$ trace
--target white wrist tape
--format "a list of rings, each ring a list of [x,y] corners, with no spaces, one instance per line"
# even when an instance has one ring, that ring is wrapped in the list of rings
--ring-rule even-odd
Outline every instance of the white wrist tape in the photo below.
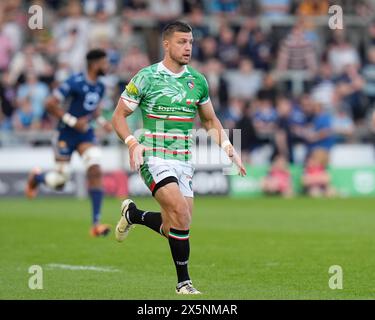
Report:
[[[99,125],[104,126],[107,122],[107,121],[103,116],[99,116],[96,120]]]
[[[124,141],[126,145],[127,144],[132,140],[134,139],[135,141],[136,139],[133,135],[129,135]]]
[[[229,145],[231,146],[232,145],[230,141],[231,140],[226,140],[221,143],[221,148],[224,149]]]
[[[62,121],[70,127],[74,127],[76,125],[78,118],[68,113],[65,113],[62,118]]]

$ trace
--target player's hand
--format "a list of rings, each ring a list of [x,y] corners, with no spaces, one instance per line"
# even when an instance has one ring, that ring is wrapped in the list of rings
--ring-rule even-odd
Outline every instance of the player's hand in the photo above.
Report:
[[[240,157],[232,145],[229,145],[225,147],[224,150],[233,163],[236,165],[239,171],[239,175],[241,176],[245,176],[247,173],[245,168]]]
[[[112,132],[113,128],[111,123],[107,121],[102,125],[102,126],[106,133],[108,133]]]
[[[136,171],[138,171],[139,170],[141,165],[144,163],[143,154],[146,149],[146,148],[144,145],[137,143],[133,145],[129,148],[130,162],[130,164],[131,170]]]
[[[86,132],[88,130],[89,126],[88,118],[85,116],[84,116],[77,119],[77,122],[74,127],[77,131],[84,132]]]

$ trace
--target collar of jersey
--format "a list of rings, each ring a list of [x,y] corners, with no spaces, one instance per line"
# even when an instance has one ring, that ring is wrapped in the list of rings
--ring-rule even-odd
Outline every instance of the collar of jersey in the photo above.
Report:
[[[162,61],[160,62],[159,63],[157,69],[158,72],[163,71],[164,71],[170,75],[177,78],[181,76],[186,72],[188,71],[186,64],[181,72],[177,73],[175,73],[170,70],[164,65]]]

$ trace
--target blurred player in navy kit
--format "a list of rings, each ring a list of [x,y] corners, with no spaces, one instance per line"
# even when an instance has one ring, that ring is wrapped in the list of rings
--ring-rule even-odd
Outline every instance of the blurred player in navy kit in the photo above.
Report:
[[[87,62],[87,71],[70,76],[61,86],[54,90],[53,94],[47,98],[45,105],[48,112],[59,119],[57,144],[54,144],[56,165],[53,171],[43,172],[37,168],[31,171],[28,180],[25,193],[29,199],[36,197],[39,184],[43,183],[54,190],[62,189],[70,177],[69,170],[69,162],[74,151],[78,152],[82,159],[87,170],[88,190],[92,208],[92,226],[89,233],[93,236],[100,236],[109,234],[110,226],[100,223],[103,194],[102,186],[101,151],[97,145],[94,130],[90,123],[94,120],[108,132],[112,129],[111,124],[100,116],[100,102],[104,95],[105,88],[99,77],[105,75],[108,69],[108,63],[106,53],[98,48],[88,52],[86,56]],[[63,110],[61,106],[67,99],[71,99],[67,111]]]

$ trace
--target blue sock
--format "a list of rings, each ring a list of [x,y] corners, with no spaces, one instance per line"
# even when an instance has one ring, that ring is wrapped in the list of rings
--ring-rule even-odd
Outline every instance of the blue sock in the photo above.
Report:
[[[102,189],[89,189],[89,194],[92,206],[92,210],[93,224],[97,224],[100,221],[101,207],[103,197],[103,193],[104,194]]]
[[[45,183],[45,173],[41,173],[36,175],[35,176],[35,180],[38,185],[42,183]]]

